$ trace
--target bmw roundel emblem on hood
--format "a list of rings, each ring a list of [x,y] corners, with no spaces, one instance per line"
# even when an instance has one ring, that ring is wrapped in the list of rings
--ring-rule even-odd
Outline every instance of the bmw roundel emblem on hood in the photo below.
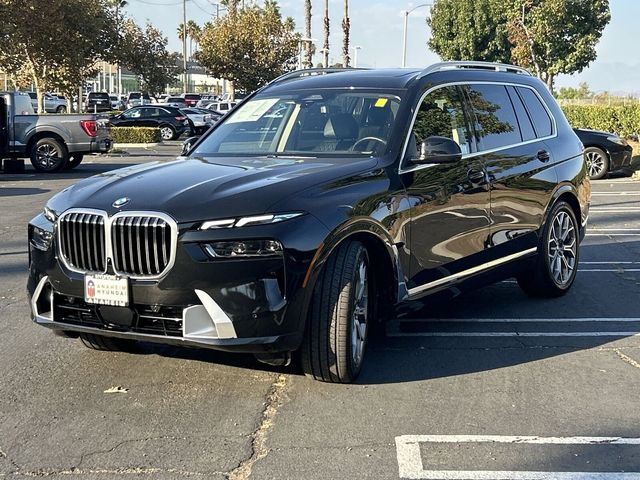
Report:
[[[114,201],[112,205],[113,207],[118,208],[122,207],[126,205],[131,202],[130,198],[126,197],[122,197]]]

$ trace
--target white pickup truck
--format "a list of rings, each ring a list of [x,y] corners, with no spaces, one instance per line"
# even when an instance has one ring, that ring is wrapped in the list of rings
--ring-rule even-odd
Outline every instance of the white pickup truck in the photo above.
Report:
[[[29,95],[22,92],[0,92],[0,158],[29,158],[34,168],[40,172],[52,173],[76,167],[81,163],[84,154],[99,152],[108,152],[111,148],[112,144],[106,119],[102,120],[91,114],[35,115]]]

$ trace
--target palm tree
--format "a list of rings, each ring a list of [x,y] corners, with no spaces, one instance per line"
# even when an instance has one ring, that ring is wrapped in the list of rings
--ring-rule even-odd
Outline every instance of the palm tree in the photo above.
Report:
[[[311,41],[307,39],[311,39],[311,25],[312,9],[311,0],[305,0],[304,7],[305,34],[306,39],[305,44],[303,68],[311,68],[313,65],[312,61],[313,47]]]
[[[323,65],[326,69],[329,65],[329,39],[330,31],[329,8],[329,0],[325,0],[325,5],[324,28],[324,41],[323,50],[324,58]]]
[[[186,32],[185,33],[185,29],[186,31],[184,23],[180,23],[177,29],[178,40],[182,41],[184,40]]]
[[[196,42],[196,48],[197,50],[197,45],[201,31],[201,29],[198,25],[194,20],[190,20],[187,22],[186,31],[187,36],[189,39],[189,58],[192,58],[192,51],[193,43]]]
[[[342,21],[343,37],[343,46],[342,50],[343,60],[343,67],[346,68],[350,66],[349,45],[350,23],[348,9],[348,0],[344,0],[344,16]]]

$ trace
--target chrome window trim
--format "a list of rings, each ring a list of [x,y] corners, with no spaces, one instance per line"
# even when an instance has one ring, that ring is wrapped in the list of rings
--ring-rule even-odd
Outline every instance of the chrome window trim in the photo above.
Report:
[[[156,280],[161,278],[167,274],[173,267],[175,263],[177,250],[178,224],[171,216],[161,212],[143,211],[126,211],[118,212],[110,217],[106,211],[94,209],[78,208],[72,208],[63,212],[58,218],[56,224],[56,249],[58,256],[64,267],[73,272],[83,274],[91,273],[100,274],[107,274],[109,261],[110,259],[114,274],[136,280]],[[112,231],[112,225],[115,220],[121,217],[144,217],[159,218],[166,222],[171,230],[169,252],[169,260],[166,266],[160,274],[156,275],[133,275],[118,271],[115,267],[113,258]],[[62,251],[60,234],[61,235],[60,223],[63,218],[74,213],[88,214],[100,216],[104,219],[105,251],[104,255],[105,267],[104,271],[94,271],[78,269],[70,265],[67,261]]]
[[[534,247],[485,263],[462,271],[425,284],[409,289],[408,292],[409,298],[414,297],[426,291],[446,284],[453,283],[480,272],[511,261],[535,253],[538,247]]]
[[[412,133],[420,107],[427,95],[439,89],[452,86],[469,85],[497,85],[528,88],[538,97],[550,118],[552,122],[552,135],[521,142],[492,149],[480,151],[462,155],[463,160],[504,150],[547,140],[558,137],[557,124],[555,117],[544,100],[534,87],[521,83],[498,81],[459,81],[440,84],[430,88],[421,96],[413,115],[410,128],[405,140],[400,159],[398,171],[399,174],[409,173],[427,168],[430,168],[438,164],[427,164],[411,167],[404,169],[402,168]],[[523,100],[523,104],[527,109],[526,105]]]

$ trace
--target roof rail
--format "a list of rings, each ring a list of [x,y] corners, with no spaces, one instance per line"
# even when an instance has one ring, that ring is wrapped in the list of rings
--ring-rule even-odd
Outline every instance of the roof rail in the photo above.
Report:
[[[423,77],[429,74],[446,70],[461,69],[472,69],[487,70],[520,74],[531,76],[531,73],[526,69],[512,65],[499,63],[476,61],[449,61],[445,62],[441,62],[431,65],[419,73],[419,77]]]
[[[349,71],[362,70],[367,70],[364,68],[312,68],[306,69],[297,70],[290,72],[284,74],[276,78],[267,84],[272,85],[283,81],[292,79],[305,77],[310,76],[315,76],[324,75],[332,73]]]

